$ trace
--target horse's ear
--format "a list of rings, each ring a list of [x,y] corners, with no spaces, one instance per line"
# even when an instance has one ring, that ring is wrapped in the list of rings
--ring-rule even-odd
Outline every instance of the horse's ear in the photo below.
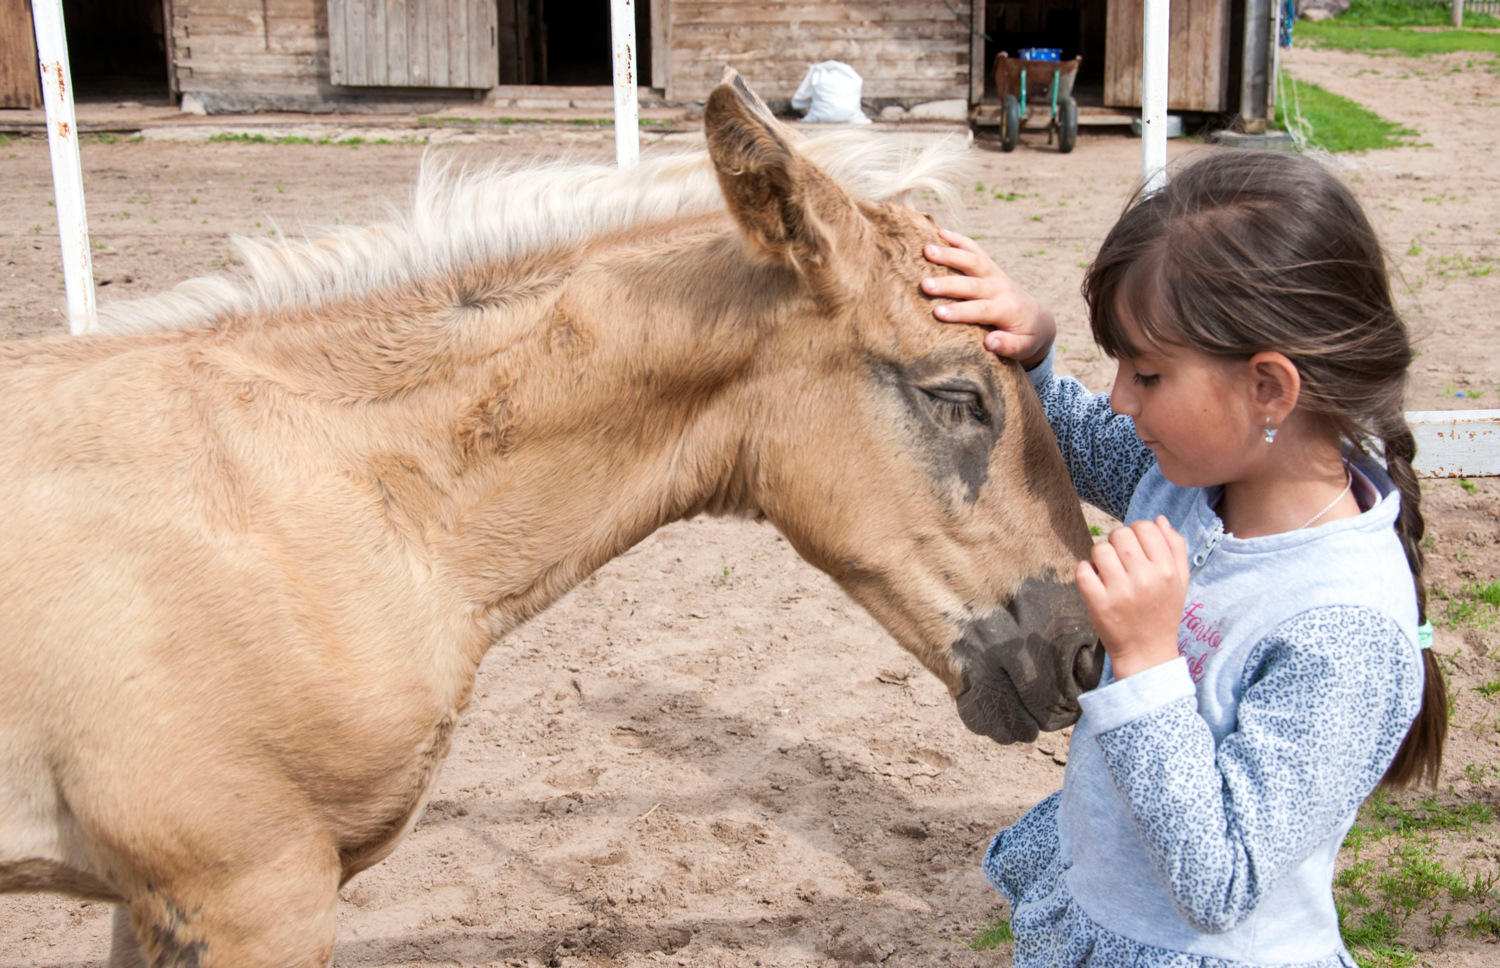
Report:
[[[703,111],[708,149],[729,209],[751,243],[768,257],[810,274],[828,268],[841,239],[858,221],[857,209],[842,189],[792,146],[787,131],[733,69],[727,67],[720,82],[711,93]]]

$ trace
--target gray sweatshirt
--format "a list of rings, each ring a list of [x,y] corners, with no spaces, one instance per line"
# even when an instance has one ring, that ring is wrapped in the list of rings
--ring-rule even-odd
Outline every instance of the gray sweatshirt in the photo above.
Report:
[[[1117,682],[1107,666],[1099,687],[1083,696],[1062,789],[997,836],[983,862],[988,879],[1011,901],[1016,966],[1350,966],[1355,964],[1341,943],[1331,889],[1335,856],[1363,801],[1382,777],[1419,709],[1423,683],[1412,577],[1394,527],[1400,495],[1376,461],[1354,459],[1354,489],[1364,513],[1309,529],[1246,540],[1227,535],[1212,508],[1223,490],[1181,488],[1165,480],[1128,417],[1111,413],[1109,398],[1052,373],[1050,358],[1030,374],[1081,497],[1127,523],[1164,514],[1187,540],[1192,576],[1179,635],[1180,658]]]

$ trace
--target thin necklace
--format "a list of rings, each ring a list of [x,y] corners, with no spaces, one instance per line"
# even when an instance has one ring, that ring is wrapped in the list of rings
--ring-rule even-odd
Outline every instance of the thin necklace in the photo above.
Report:
[[[1307,529],[1333,509],[1352,488],[1352,475],[1346,462],[1345,466],[1346,474],[1346,485],[1334,499],[1328,505],[1302,525],[1298,530]]]

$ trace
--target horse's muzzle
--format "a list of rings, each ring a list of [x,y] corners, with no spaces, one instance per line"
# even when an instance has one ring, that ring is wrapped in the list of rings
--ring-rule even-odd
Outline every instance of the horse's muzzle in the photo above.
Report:
[[[1005,744],[1034,740],[1039,731],[1055,731],[1076,722],[1080,711],[1078,695],[1097,686],[1105,655],[1091,624],[1081,595],[1072,583],[1028,579],[1017,591],[1009,606],[971,620],[951,648],[968,688],[956,699],[960,717],[969,730]]]

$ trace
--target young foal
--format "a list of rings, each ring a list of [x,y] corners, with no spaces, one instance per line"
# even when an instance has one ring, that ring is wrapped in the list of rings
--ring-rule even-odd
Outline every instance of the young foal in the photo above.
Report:
[[[764,516],[947,684],[968,727],[1008,743],[1073,721],[1078,693],[1097,681],[1099,652],[1068,574],[1090,541],[1042,413],[1019,369],[984,352],[979,331],[936,325],[917,286],[932,222],[897,202],[855,198],[802,153],[736,77],[714,90],[704,115],[718,204],[694,202],[701,162],[667,158],[627,174],[584,174],[615,195],[557,200],[580,184],[578,171],[449,178],[425,202],[446,204],[454,239],[442,244],[430,219],[251,254],[248,280],[196,282],[119,315],[130,335],[28,341],[0,347],[0,599],[0,891],[50,890],[118,902],[114,965],[317,966],[331,957],[337,886],[391,852],[421,810],[488,646],[664,523],[703,512]],[[484,216],[465,207],[507,204],[569,216],[565,225]],[[856,183],[881,174],[846,151],[828,155]],[[922,184],[915,168],[888,180],[886,194]]]

